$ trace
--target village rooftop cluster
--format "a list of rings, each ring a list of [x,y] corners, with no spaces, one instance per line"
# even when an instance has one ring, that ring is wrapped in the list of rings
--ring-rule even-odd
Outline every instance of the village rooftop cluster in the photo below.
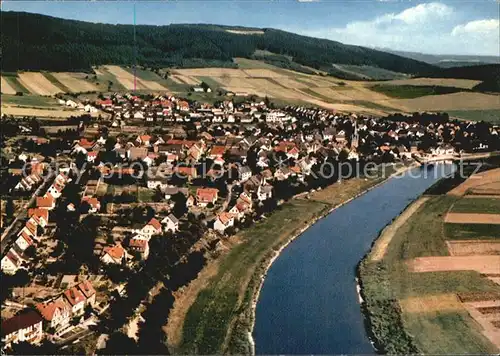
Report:
[[[12,316],[2,321],[2,342],[5,349],[19,342],[39,343],[44,339],[64,346],[73,341],[76,330],[86,336],[93,331],[87,326],[102,323],[108,317],[105,311],[113,304],[112,291],[127,289],[127,282],[118,280],[117,275],[140,272],[147,267],[152,255],[162,255],[154,246],[161,244],[177,251],[169,260],[168,265],[173,267],[195,251],[209,253],[220,248],[227,237],[262,220],[285,201],[360,174],[358,167],[345,176],[337,164],[346,163],[362,168],[370,162],[375,168],[400,162],[407,165],[435,160],[452,159],[469,154],[491,151],[500,148],[499,129],[490,124],[450,120],[446,114],[393,115],[383,118],[338,113],[323,109],[298,106],[275,107],[269,99],[248,99],[238,102],[228,100],[210,104],[169,96],[116,94],[91,101],[79,102],[74,99],[60,99],[60,104],[81,109],[82,116],[68,119],[67,128],[60,124],[55,131],[47,120],[26,118],[16,125],[5,116],[1,122],[6,128],[4,150],[9,154],[1,191],[10,192],[2,218],[2,273],[12,279],[24,273],[28,279],[22,286],[36,291],[29,297],[14,286],[2,300],[2,310],[12,310]],[[59,270],[75,257],[78,264],[74,271]],[[90,238],[91,245],[82,247],[74,240]],[[100,118],[92,118],[85,113],[101,113]],[[326,163],[334,168],[326,173],[322,165]],[[81,236],[65,237],[76,229]]]

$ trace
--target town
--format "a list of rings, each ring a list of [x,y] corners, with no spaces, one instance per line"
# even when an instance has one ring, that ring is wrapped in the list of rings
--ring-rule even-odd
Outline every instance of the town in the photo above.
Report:
[[[126,348],[120,330],[127,330],[127,336],[138,341],[141,353],[167,353],[162,342],[162,330],[176,291],[195,278],[208,260],[224,248],[224,239],[264,220],[285,201],[357,176],[393,174],[396,163],[405,166],[422,164],[427,161],[455,160],[500,149],[500,128],[490,123],[453,120],[445,113],[395,114],[380,118],[303,106],[278,106],[268,98],[247,97],[208,104],[168,95],[118,93],[86,101],[59,94],[59,104],[80,110],[82,115],[69,118],[64,122],[33,118],[2,117],[2,213],[1,217],[2,321],[2,345],[4,349],[28,354],[38,347],[48,353],[52,350],[65,349],[72,353],[98,352],[117,353],[117,348]],[[194,93],[208,89],[195,86]]]

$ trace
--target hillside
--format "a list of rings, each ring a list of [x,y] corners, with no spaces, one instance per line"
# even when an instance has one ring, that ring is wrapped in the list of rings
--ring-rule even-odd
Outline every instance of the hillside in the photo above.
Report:
[[[233,57],[253,58],[256,51],[265,51],[289,57],[297,64],[328,72],[333,69],[333,64],[371,66],[400,73],[418,74],[433,71],[435,67],[426,63],[363,47],[348,45],[333,41],[303,36],[275,29],[254,29],[213,25],[200,25],[136,26],[137,53],[135,53],[133,43],[134,32],[132,25],[97,24],[21,12],[2,12],[1,21],[2,30],[1,37],[3,49],[3,71],[28,70],[41,70],[64,71],[89,70],[92,65],[110,64],[129,65],[133,63],[136,56],[139,65],[159,67],[236,67]]]
[[[487,56],[465,55],[437,55],[415,52],[399,51],[383,48],[376,48],[379,50],[412,59],[424,62],[444,68],[467,66],[472,66],[488,64],[500,64],[500,59],[496,56]]]

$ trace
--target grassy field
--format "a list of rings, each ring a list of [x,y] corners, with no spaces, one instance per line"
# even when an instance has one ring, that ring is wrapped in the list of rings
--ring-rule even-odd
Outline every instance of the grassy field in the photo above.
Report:
[[[372,66],[348,65],[335,65],[338,69],[346,71],[347,73],[351,73],[359,75],[361,77],[365,77],[372,80],[385,80],[404,79],[408,78],[408,75]]]
[[[55,108],[61,108],[61,107],[54,98],[34,95],[24,95],[20,96],[12,95],[2,95],[2,103],[5,104],[20,106],[27,107],[32,107]]]
[[[500,214],[500,200],[493,198],[462,198],[455,202],[450,212],[457,213],[485,213],[483,214],[492,213]]]
[[[236,237],[237,241],[228,253],[219,257],[217,273],[208,282],[206,288],[201,291],[187,313],[183,328],[183,339],[181,345],[172,345],[174,353],[193,353],[209,354],[220,353],[249,354],[248,335],[253,317],[251,307],[255,293],[260,283],[260,278],[269,260],[277,249],[290,239],[289,238],[308,225],[314,219],[321,216],[334,206],[354,196],[382,180],[378,179],[370,180],[354,179],[340,184],[336,184],[310,195],[310,199],[295,199],[283,205],[265,220],[240,233]]]
[[[500,124],[500,110],[496,109],[490,110],[453,110],[447,111],[451,117],[455,117],[466,120],[477,121],[485,121]]]
[[[423,86],[401,85],[392,85],[376,84],[378,85],[371,86],[370,89],[377,92],[388,96],[394,98],[409,99],[416,98],[424,96],[433,95],[449,94],[464,91],[467,89],[461,89],[453,87],[435,86]]]
[[[382,260],[378,262],[372,262],[370,255],[361,262],[359,271],[367,310],[370,316],[371,329],[376,338],[378,347],[389,353],[406,353],[410,352],[435,354],[450,353],[487,353],[495,350],[488,340],[481,334],[474,321],[464,309],[452,310],[427,310],[423,308],[418,312],[408,312],[400,308],[400,301],[406,298],[439,295],[446,293],[499,293],[500,286],[472,271],[416,273],[409,272],[405,261],[416,257],[449,255],[445,242],[450,237],[442,232],[445,230],[443,216],[458,198],[443,195],[430,197],[395,233]]]
[[[448,223],[444,225],[444,232],[447,239],[477,239],[500,238],[500,225],[488,224],[456,224]]]

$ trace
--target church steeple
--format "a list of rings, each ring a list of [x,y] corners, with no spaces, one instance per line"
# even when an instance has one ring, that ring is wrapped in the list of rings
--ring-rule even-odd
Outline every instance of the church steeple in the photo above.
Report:
[[[351,148],[354,149],[358,148],[359,142],[359,136],[357,124],[357,121],[355,121],[354,124],[354,130],[353,134],[351,138]]]

